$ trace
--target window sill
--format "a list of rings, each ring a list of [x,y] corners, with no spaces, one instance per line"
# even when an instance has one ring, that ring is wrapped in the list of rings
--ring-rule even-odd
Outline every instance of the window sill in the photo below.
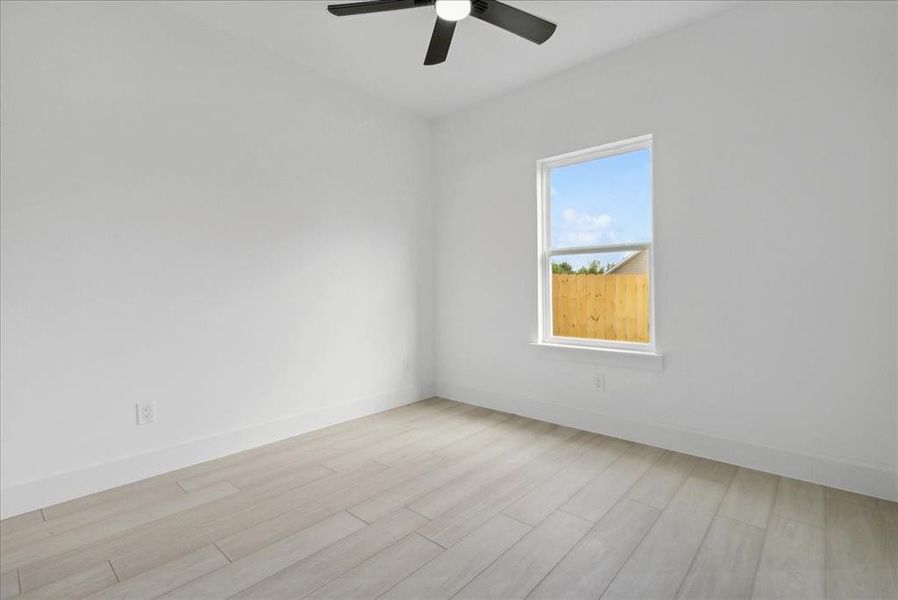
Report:
[[[559,355],[565,354],[571,357],[579,355],[579,360],[589,359],[590,363],[594,358],[601,363],[615,366],[660,372],[663,371],[663,354],[650,351],[631,350],[584,346],[544,342],[531,342],[532,347],[555,353]]]

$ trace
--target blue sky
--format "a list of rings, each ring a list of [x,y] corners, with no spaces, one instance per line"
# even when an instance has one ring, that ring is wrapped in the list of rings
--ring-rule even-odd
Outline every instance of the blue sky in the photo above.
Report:
[[[550,174],[551,243],[553,249],[596,245],[651,241],[651,158],[650,151],[646,149],[553,169]],[[554,263],[565,260],[578,268],[597,258],[603,262],[616,262],[626,255],[621,253],[599,255],[573,255],[569,257],[555,257]]]

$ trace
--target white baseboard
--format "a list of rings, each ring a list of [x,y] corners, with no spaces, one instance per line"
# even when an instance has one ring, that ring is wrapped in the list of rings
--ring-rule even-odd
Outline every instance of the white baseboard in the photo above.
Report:
[[[854,463],[829,457],[763,446],[744,441],[724,438],[705,433],[641,422],[531,399],[515,398],[492,392],[440,382],[436,383],[436,396],[623,439],[797,479],[886,499],[898,501],[898,473],[882,467]]]
[[[75,470],[57,473],[47,477],[0,489],[0,516],[4,518],[143,479],[231,454],[332,425],[411,403],[433,395],[429,385],[427,389],[412,387],[333,406],[307,411],[294,416],[223,433],[146,453],[121,458]]]

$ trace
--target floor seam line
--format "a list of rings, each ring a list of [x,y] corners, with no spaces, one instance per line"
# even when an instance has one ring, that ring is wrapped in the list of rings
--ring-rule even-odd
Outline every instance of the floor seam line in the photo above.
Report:
[[[224,557],[228,562],[228,563],[232,563],[235,561],[232,561],[228,555],[222,550],[218,544],[218,542],[213,541],[212,544]]]
[[[113,573],[115,579],[117,583],[120,583],[121,581],[115,570],[114,566],[111,561],[111,560],[107,559],[107,563],[108,563]]]
[[[371,522],[358,515],[353,512],[352,513],[351,507],[349,508],[344,509],[344,511],[353,517],[358,519],[365,523],[365,524],[370,526]]]
[[[505,513],[504,509],[498,513],[496,513],[523,525],[533,530],[537,526],[529,524],[518,519]]]
[[[655,518],[637,542],[631,551],[627,556],[625,560],[622,561],[620,566],[603,590],[601,590],[602,594],[598,597],[602,597],[605,593],[612,585],[626,565],[632,558],[651,531],[654,528],[664,511],[660,510],[655,507],[650,507],[658,512]],[[617,502],[619,503],[624,500],[630,500],[626,498],[622,498]],[[610,513],[613,508],[608,511]],[[601,522],[601,518],[597,523]]]
[[[766,546],[770,528],[770,523],[774,516],[774,511],[781,492],[783,484],[783,479],[780,475],[777,479],[777,484],[770,510],[764,530],[763,540],[761,546],[761,551],[758,556],[755,566],[751,584],[749,598],[754,597],[754,594],[760,569],[761,560]],[[777,515],[778,518],[785,518]]]
[[[673,597],[677,599],[688,577],[694,566],[698,556],[707,539],[719,510],[730,488],[726,488],[720,499],[715,507],[709,523],[702,537],[701,541],[698,545],[690,561],[689,565],[682,576],[676,591]]]
[[[428,520],[428,522],[432,520],[431,518],[417,511],[408,505],[406,504],[407,505],[403,505],[403,507],[412,512]],[[440,544],[441,546],[443,545],[441,544]]]
[[[433,543],[441,548],[442,551],[429,560],[424,563],[407,575],[402,578],[382,593],[377,596],[375,600],[382,597],[411,577],[426,566],[444,554],[447,549],[441,545],[420,534],[416,530],[410,534],[417,536],[425,541]]]
[[[527,592],[524,597],[526,598],[535,590],[540,586],[571,553],[574,549],[578,547],[589,534],[596,527],[597,523],[589,521],[559,508],[549,515],[559,512],[562,512],[591,524],[591,525],[584,533],[552,566]]]

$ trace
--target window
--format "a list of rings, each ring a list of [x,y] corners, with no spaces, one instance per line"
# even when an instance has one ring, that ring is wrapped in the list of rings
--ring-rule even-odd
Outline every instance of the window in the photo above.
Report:
[[[645,351],[654,351],[652,191],[651,136],[646,136],[539,161],[540,275],[540,342]]]

